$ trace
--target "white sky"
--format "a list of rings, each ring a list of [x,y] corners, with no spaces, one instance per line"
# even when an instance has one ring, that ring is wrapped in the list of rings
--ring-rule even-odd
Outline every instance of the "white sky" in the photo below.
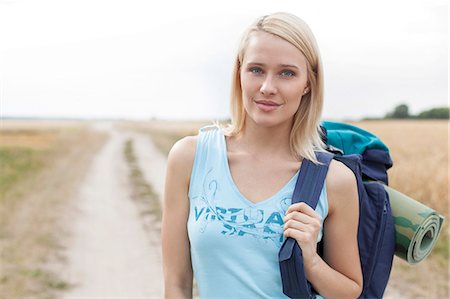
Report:
[[[412,113],[433,107],[448,105],[448,5],[446,0],[304,1],[229,0],[224,1],[52,0],[0,0],[0,91],[2,116],[75,117],[114,117],[144,119],[153,117],[171,119],[212,119],[228,117],[231,68],[238,42],[243,30],[259,16],[279,11],[291,12],[304,19],[311,27],[319,44],[325,68],[325,118],[357,118],[365,116],[382,116],[400,102],[408,104]]]

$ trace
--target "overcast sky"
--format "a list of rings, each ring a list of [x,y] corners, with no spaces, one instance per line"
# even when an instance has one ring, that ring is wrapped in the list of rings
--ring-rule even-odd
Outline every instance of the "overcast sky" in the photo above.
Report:
[[[434,106],[448,106],[448,3],[444,0],[316,1],[287,1],[246,0],[208,1],[66,0],[0,0],[0,81],[1,115],[6,116],[131,118],[136,119],[162,118],[167,119],[215,119],[228,117],[231,68],[239,39],[245,28],[259,16],[279,11],[291,12],[305,20],[314,32],[324,61],[325,77],[325,104],[324,117],[330,119],[355,119],[366,116],[382,116],[400,102],[408,104],[412,114]]]

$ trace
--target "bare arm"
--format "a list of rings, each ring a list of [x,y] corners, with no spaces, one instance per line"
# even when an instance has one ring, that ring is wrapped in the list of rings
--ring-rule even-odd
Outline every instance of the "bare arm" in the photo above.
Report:
[[[163,202],[162,235],[163,268],[164,276],[164,298],[192,298],[192,292],[193,276],[190,253],[190,248],[187,230],[187,223],[189,212],[189,204],[188,193],[190,177],[195,153],[196,137],[189,136],[178,141],[172,148],[168,157],[164,197]]]
[[[324,222],[324,251],[322,259],[316,252],[316,242],[318,233],[320,229],[320,216],[310,207],[303,203],[292,205],[288,210],[288,214],[285,219],[285,232],[288,231],[287,235],[296,238],[304,254],[304,263],[306,276],[316,290],[324,297],[328,299],[335,298],[357,298],[362,290],[362,273],[357,242],[357,233],[359,217],[359,206],[356,179],[351,170],[341,163],[333,160],[330,165],[326,181],[327,193],[329,205],[329,213]]]
[[[323,259],[308,271],[310,281],[316,289],[326,298],[357,298],[362,290],[362,271],[360,265],[360,260],[357,243],[357,234],[359,215],[359,206],[357,190],[356,179],[350,169],[341,163],[333,160],[330,167],[326,182],[329,205],[329,213],[324,223],[324,254]]]

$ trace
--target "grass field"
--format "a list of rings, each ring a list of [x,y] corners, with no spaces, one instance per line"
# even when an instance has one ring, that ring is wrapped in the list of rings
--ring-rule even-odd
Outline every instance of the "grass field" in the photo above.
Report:
[[[0,282],[0,299],[19,298],[54,298],[54,292],[66,288],[67,284],[60,279],[51,265],[62,259],[59,253],[64,232],[59,224],[65,208],[72,198],[78,183],[82,178],[93,154],[101,144],[104,136],[87,130],[86,123],[76,122],[14,121],[3,121],[0,133],[0,244],[1,261]]]

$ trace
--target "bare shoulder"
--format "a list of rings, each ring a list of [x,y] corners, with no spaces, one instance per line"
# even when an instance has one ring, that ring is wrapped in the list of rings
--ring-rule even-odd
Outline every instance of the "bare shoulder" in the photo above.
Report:
[[[179,159],[183,160],[189,158],[194,159],[196,147],[198,136],[185,136],[177,141],[172,147],[169,153],[169,157],[170,157],[177,160]]]
[[[354,183],[356,183],[356,179],[353,171],[346,166],[341,162],[333,159],[330,164],[327,177],[327,186],[338,188],[343,188]]]
[[[176,142],[172,147],[169,153],[168,158],[168,167],[175,169],[183,174],[190,174],[195,157],[196,147],[198,136],[186,136]]]
[[[345,206],[357,198],[357,187],[356,178],[352,170],[351,170],[341,162],[334,160],[332,160],[330,164],[326,180],[327,195],[329,204],[329,211],[332,212],[336,206]]]

